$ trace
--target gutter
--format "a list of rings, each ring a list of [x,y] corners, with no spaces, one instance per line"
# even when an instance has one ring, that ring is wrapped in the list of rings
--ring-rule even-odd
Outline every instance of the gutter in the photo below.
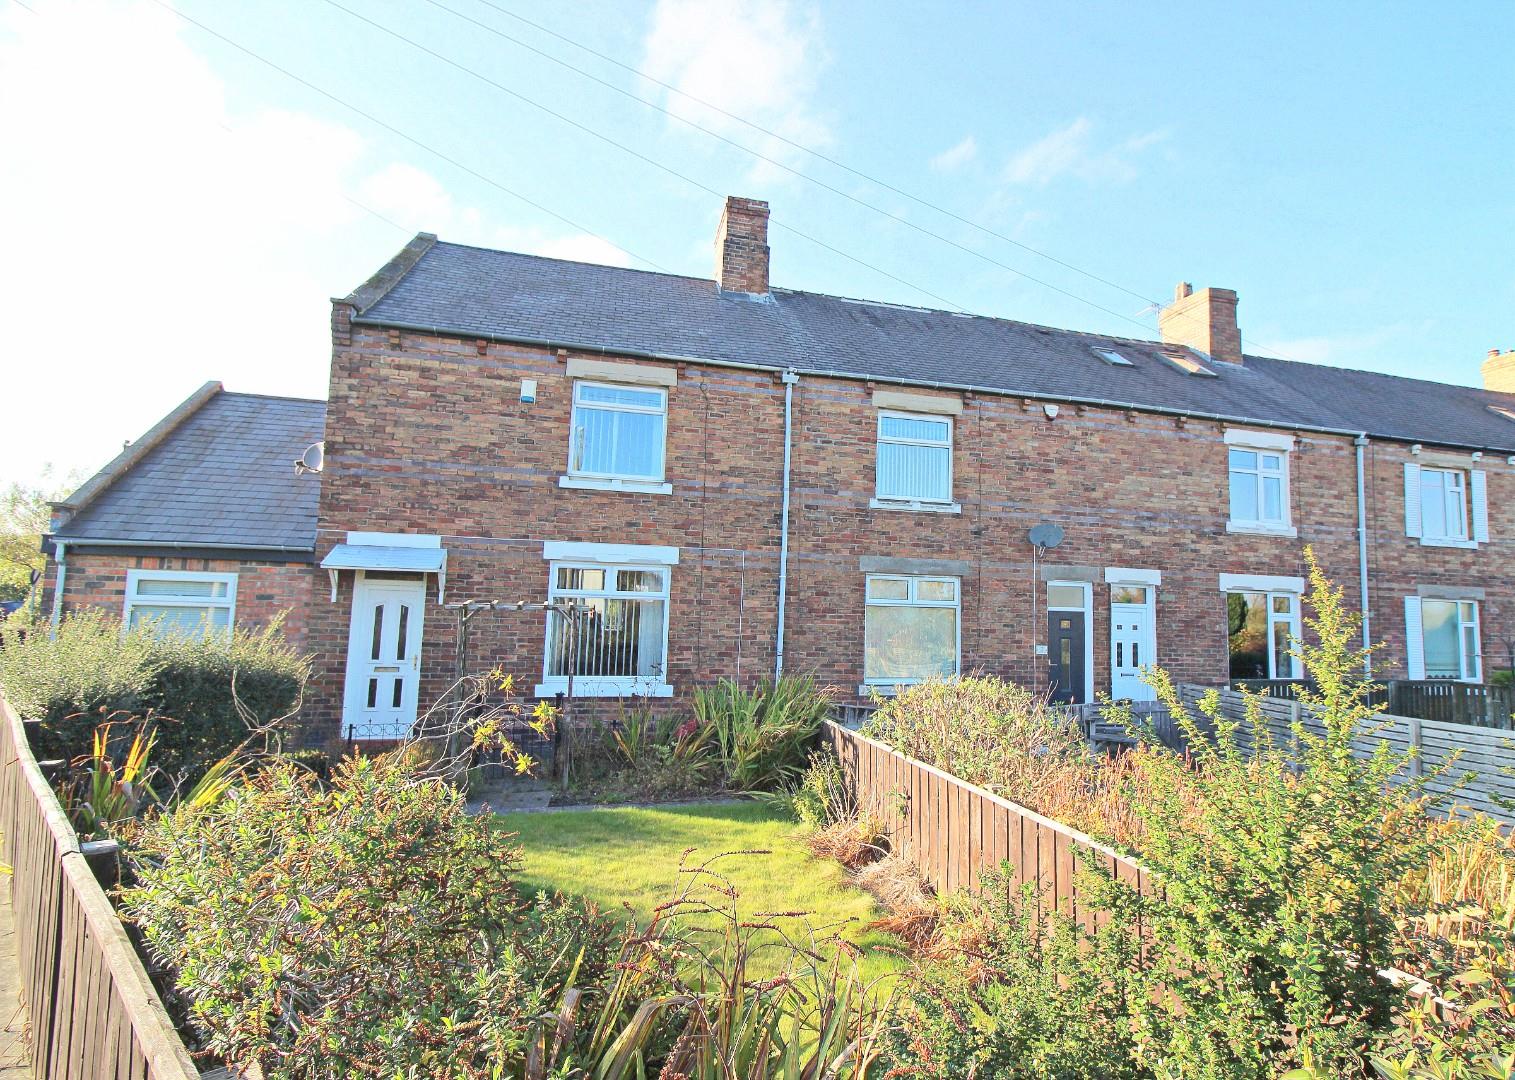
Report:
[[[787,586],[787,570],[789,547],[789,519],[791,496],[792,393],[801,376],[793,369],[784,371],[781,377],[784,387],[784,435],[779,567],[778,578],[775,662],[775,682],[782,677],[783,672]]]
[[[1369,443],[1366,431],[1354,439],[1356,469],[1358,554],[1359,565],[1361,626],[1364,652],[1364,676],[1371,678],[1372,665],[1370,649],[1372,644],[1368,558],[1368,541],[1365,496],[1365,450]]]
[[[902,378],[823,368],[768,365],[627,348],[613,348],[560,340],[447,328],[393,320],[354,317],[351,324],[395,329],[436,336],[514,344],[613,357],[617,356],[673,363],[688,363],[774,374],[792,372],[799,375],[979,394],[997,397],[1019,397],[1037,401],[1069,403],[1125,411],[1133,411],[1290,431],[1301,431],[1352,437],[1366,434],[1359,429],[1335,428],[1302,423],[1284,422],[1242,416],[1067,394],[1056,395],[963,383]],[[1504,448],[1449,442],[1437,442],[1431,445],[1464,450],[1475,450],[1515,454],[1515,447]],[[1409,444],[1416,440],[1396,438],[1392,440]]]
[[[282,545],[210,544],[200,542],[186,542],[100,539],[81,537],[50,536],[46,538],[60,548],[60,561],[62,547],[69,544],[80,547],[155,548],[178,550],[247,551],[314,554],[314,546]]]

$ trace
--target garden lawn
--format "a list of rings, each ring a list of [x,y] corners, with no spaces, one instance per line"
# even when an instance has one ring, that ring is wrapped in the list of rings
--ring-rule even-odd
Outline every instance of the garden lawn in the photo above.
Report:
[[[800,827],[758,803],[608,808],[499,815],[500,826],[517,835],[524,852],[523,890],[572,893],[590,898],[609,914],[624,910],[626,904],[640,925],[649,923],[655,907],[674,895],[682,853],[693,847],[686,864],[692,866],[721,853],[766,850],[767,854],[734,854],[718,859],[711,867],[726,875],[738,892],[738,910],[745,919],[761,912],[804,911],[812,928],[838,924],[836,932],[862,949],[861,976],[867,981],[897,970],[905,963],[891,951],[902,948],[897,938],[865,926],[883,913],[870,895],[848,883],[840,865],[815,858],[798,841]],[[759,954],[773,962],[761,965],[764,976],[776,973],[780,955],[772,950]],[[792,920],[788,925],[791,936],[803,936],[803,928]]]

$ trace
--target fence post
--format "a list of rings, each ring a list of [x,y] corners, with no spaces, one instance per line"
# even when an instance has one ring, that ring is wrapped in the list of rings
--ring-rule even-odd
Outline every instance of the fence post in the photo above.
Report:
[[[1417,777],[1424,775],[1422,727],[1421,719],[1417,717],[1407,717],[1409,732],[1409,744],[1414,753],[1411,765],[1411,775]]]

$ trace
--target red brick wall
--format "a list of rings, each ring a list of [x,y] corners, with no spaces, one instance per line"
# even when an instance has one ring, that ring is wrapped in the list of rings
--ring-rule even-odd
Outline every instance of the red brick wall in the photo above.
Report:
[[[1298,539],[1227,534],[1227,455],[1221,424],[1066,405],[1052,422],[1037,403],[1009,397],[971,396],[955,426],[955,515],[873,510],[875,412],[866,383],[805,377],[794,390],[795,430],[786,670],[811,671],[852,693],[862,678],[863,590],[860,555],[954,559],[973,564],[962,588],[962,665],[1041,684],[1045,661],[1032,654],[1032,637],[1045,641],[1044,585],[1033,596],[1029,527],[1050,520],[1066,528],[1066,541],[1047,558],[1054,563],[1160,569],[1156,634],[1159,661],[1181,679],[1214,683],[1227,677],[1221,573],[1303,575],[1302,547],[1310,542],[1354,605],[1358,595],[1354,450],[1350,438],[1296,432],[1290,491]],[[541,540],[675,545],[683,555],[672,576],[669,678],[679,693],[726,674],[751,681],[772,671],[781,484],[783,387],[770,374],[681,363],[669,400],[666,495],[561,489],[567,458],[571,386],[563,355],[539,348],[349,326],[337,310],[318,555],[353,530],[439,533],[449,551],[448,599],[541,600],[548,584]],[[1506,619],[1515,634],[1515,592],[1508,583],[1510,538],[1515,538],[1515,469],[1486,460],[1493,543],[1473,552],[1427,548],[1403,536],[1402,473],[1408,447],[1375,443],[1368,454],[1375,636],[1389,643],[1378,659],[1379,673],[1403,672],[1403,596],[1423,584],[1483,586],[1486,648]],[[318,589],[309,616],[310,642],[322,657],[308,712],[316,742],[337,733],[352,577],[346,573],[335,605]],[[502,666],[532,685],[542,672],[543,615],[510,612],[480,616],[473,626],[470,669]],[[423,700],[451,683],[455,619],[432,604],[425,625]],[[1108,586],[1093,589],[1095,687],[1109,689]],[[536,403],[518,401],[522,377],[538,380]]]
[[[104,609],[119,618],[123,614],[127,573],[134,569],[234,573],[238,575],[235,615],[238,625],[261,628],[282,614],[284,635],[297,650],[306,648],[308,614],[312,611],[311,592],[327,580],[324,573],[309,565],[276,562],[176,557],[82,554],[71,551],[66,555],[63,607],[65,613],[86,608]],[[56,580],[56,563],[49,559],[42,611],[50,611]]]

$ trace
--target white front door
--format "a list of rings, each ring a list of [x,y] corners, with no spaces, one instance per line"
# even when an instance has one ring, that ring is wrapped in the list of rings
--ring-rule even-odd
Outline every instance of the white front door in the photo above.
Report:
[[[1152,608],[1150,603],[1111,603],[1111,697],[1117,700],[1128,699],[1139,701],[1154,700],[1154,690],[1141,680],[1141,669],[1155,664]]]
[[[416,719],[419,690],[420,658],[426,591],[425,576],[415,574],[415,579],[373,578],[360,571],[355,582],[344,697],[343,737],[353,739],[394,739],[407,737]]]

